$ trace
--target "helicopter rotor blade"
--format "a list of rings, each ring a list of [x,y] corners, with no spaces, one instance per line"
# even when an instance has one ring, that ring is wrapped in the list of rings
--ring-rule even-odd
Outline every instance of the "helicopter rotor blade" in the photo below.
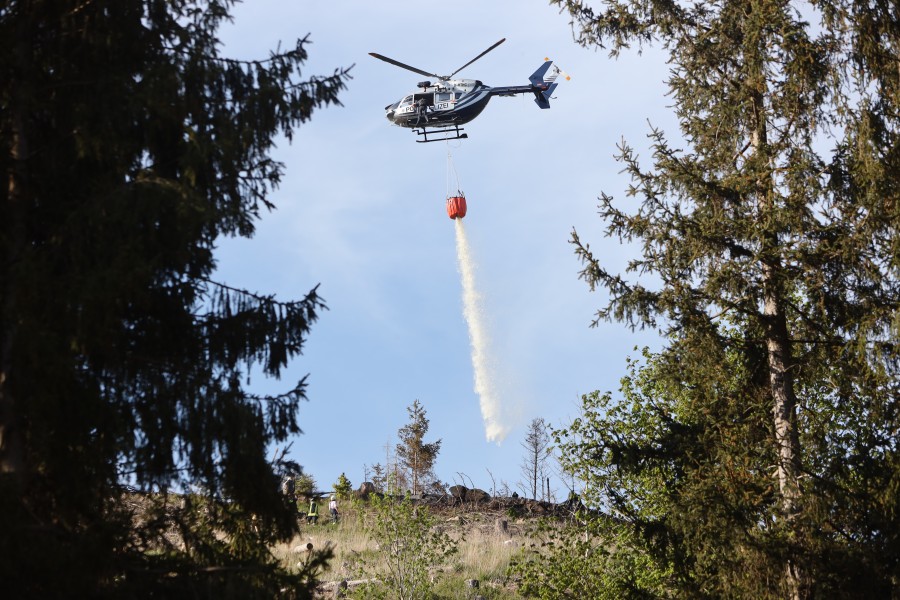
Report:
[[[368,54],[378,59],[418,74],[429,77],[441,78],[440,76],[411,66],[393,59],[376,53],[371,52]]]
[[[452,78],[454,75],[473,63],[491,51],[504,42],[505,42],[505,37],[488,48],[480,54],[458,69],[445,78],[447,79]]]

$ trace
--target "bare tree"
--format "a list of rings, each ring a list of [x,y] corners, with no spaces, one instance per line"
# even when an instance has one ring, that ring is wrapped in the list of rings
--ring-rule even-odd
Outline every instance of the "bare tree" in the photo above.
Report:
[[[525,480],[521,487],[526,496],[530,492],[532,498],[537,499],[539,490],[543,496],[545,491],[543,483],[546,476],[547,464],[550,448],[550,436],[548,432],[548,425],[543,418],[534,418],[529,424],[526,436],[521,445],[525,452],[521,466],[521,473]]]
[[[466,474],[462,472],[457,472],[456,475],[458,476],[453,479],[455,484],[457,477],[458,477],[460,483],[456,485],[461,485],[469,488],[474,490],[475,486],[473,480]]]
[[[492,472],[488,469],[486,469],[487,472],[492,482],[491,489],[491,496],[496,498],[497,494],[497,489],[495,477],[494,477]]]

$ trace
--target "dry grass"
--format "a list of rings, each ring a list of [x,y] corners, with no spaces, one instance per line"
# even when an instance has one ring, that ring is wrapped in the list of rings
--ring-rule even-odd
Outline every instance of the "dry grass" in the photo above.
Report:
[[[465,588],[465,580],[476,579],[481,583],[480,594],[488,598],[500,599],[517,597],[509,588],[506,575],[510,561],[530,540],[525,522],[511,522],[499,511],[459,511],[443,508],[436,515],[438,525],[458,543],[458,552],[451,557],[446,564],[434,566],[432,574],[444,598],[472,598],[472,591]],[[335,525],[323,519],[316,525],[303,525],[301,534],[289,543],[278,546],[273,550],[276,556],[288,566],[294,566],[306,560],[308,543],[318,550],[330,546],[335,553],[328,570],[319,577],[324,582],[365,579],[371,572],[371,565],[380,563],[378,544],[366,533],[367,521],[372,518],[364,506],[349,506],[345,504],[340,522]],[[509,524],[505,530],[499,524],[504,520]]]
[[[459,536],[458,540],[459,544],[458,565],[455,570],[466,572],[472,578],[483,580],[493,580],[504,578],[511,559],[519,550],[523,541],[477,527]]]

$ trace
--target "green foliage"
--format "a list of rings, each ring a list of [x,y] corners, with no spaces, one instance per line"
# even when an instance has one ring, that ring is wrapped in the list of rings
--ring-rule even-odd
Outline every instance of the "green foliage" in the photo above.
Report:
[[[556,435],[567,469],[586,484],[582,497],[586,505],[600,510],[584,516],[599,522],[597,543],[617,548],[610,570],[602,572],[604,584],[614,590],[632,589],[631,597],[659,593],[639,587],[631,574],[616,568],[620,558],[639,562],[652,581],[673,594],[700,597],[723,595],[750,598],[780,597],[779,590],[765,587],[779,580],[779,568],[770,555],[783,545],[778,518],[780,506],[772,489],[771,475],[763,466],[777,460],[768,439],[765,385],[753,382],[752,371],[733,359],[693,380],[683,361],[675,361],[671,355],[645,355],[646,366],[630,363],[630,374],[622,380],[622,401],[596,393],[583,397],[583,415]],[[697,359],[712,363],[715,357],[708,354]]]
[[[633,146],[623,141],[617,155],[633,182],[626,192],[631,207],[602,193],[600,211],[609,235],[641,248],[623,274],[611,272],[575,233],[572,241],[583,264],[582,279],[609,292],[596,318],[658,329],[666,341],[661,351],[623,381],[621,400],[597,394],[585,397],[584,415],[560,435],[572,470],[585,482],[592,507],[632,529],[619,551],[647,557],[667,579],[666,590],[679,597],[884,597],[896,594],[900,560],[899,494],[900,348],[896,315],[900,309],[900,253],[896,252],[900,179],[900,35],[893,3],[829,0],[799,7],[779,0],[674,3],[604,2],[596,8],[578,0],[554,0],[571,15],[579,43],[609,49],[612,55],[658,41],[671,72],[667,82],[683,139],[674,143],[658,128],[649,132],[653,166],[642,165]],[[651,593],[637,588],[628,595]]]
[[[345,500],[351,497],[353,489],[350,481],[343,472],[342,472],[333,486],[335,494],[337,495],[338,499]]]
[[[388,479],[384,467],[379,463],[372,465],[372,474],[371,481],[375,487],[376,491],[383,493],[387,492],[387,483]]]
[[[414,505],[408,495],[401,500],[388,496],[383,498],[371,496],[371,505],[375,510],[374,520],[369,529],[370,536],[378,543],[381,561],[370,566],[370,576],[379,578],[357,590],[356,598],[393,598],[399,600],[424,600],[430,598],[433,586],[430,570],[438,566],[457,551],[457,543],[436,525],[436,520],[427,507]]]
[[[519,579],[519,591],[522,596],[551,600],[578,598],[589,598],[599,600],[618,600],[624,598],[669,598],[671,594],[667,586],[671,572],[661,568],[642,548],[632,526],[608,518],[583,512],[567,523],[545,522],[536,534],[537,541],[524,550],[510,566],[510,574]]]
[[[324,303],[315,288],[298,301],[285,301],[216,281],[214,252],[219,236],[250,236],[284,168],[268,156],[276,136],[288,137],[320,107],[336,102],[348,74],[302,79],[299,70],[306,58],[306,40],[262,60],[238,61],[219,56],[218,26],[229,19],[230,0],[167,2],[152,0],[29,2],[13,0],[0,7],[0,162],[5,182],[0,193],[0,526],[0,578],[9,597],[212,596],[234,584],[240,597],[302,595],[308,573],[292,574],[272,567],[265,548],[272,540],[291,538],[297,527],[294,509],[279,492],[279,476],[268,457],[270,447],[299,432],[298,406],[305,397],[305,379],[291,383],[282,393],[260,396],[244,389],[251,373],[276,377],[301,348]],[[164,566],[148,550],[154,522],[134,521],[121,492],[126,484],[143,493],[201,489],[208,502],[202,512],[176,511],[164,514],[178,531],[204,530],[206,538],[166,550]]]
[[[316,490],[317,484],[313,476],[307,473],[300,473],[295,479],[295,494],[299,497],[311,497]]]

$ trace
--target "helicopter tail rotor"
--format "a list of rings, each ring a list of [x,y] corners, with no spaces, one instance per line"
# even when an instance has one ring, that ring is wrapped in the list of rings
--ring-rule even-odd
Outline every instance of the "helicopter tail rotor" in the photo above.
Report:
[[[545,62],[529,77],[535,96],[535,101],[538,106],[543,109],[550,109],[549,101],[558,84],[555,80],[562,74],[567,81],[571,77],[556,66],[549,59],[545,59]]]

